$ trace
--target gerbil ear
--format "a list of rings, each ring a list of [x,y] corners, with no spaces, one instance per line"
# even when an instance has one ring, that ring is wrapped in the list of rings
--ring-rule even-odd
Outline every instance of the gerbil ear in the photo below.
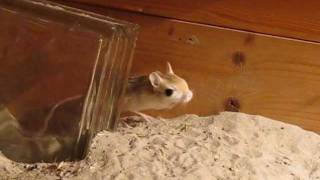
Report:
[[[168,61],[167,63],[167,67],[166,72],[168,74],[174,74],[173,70],[172,69],[171,65]]]
[[[149,75],[149,79],[153,87],[155,87],[155,88],[159,87],[162,81],[161,75],[160,72],[153,72]]]

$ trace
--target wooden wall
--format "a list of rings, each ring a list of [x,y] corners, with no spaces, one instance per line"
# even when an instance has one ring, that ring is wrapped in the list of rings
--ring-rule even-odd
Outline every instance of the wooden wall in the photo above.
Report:
[[[319,9],[320,5],[320,0],[309,0],[305,1],[297,0],[284,1],[278,0],[260,0],[258,1],[252,0],[171,0],[64,0],[84,3],[90,5],[105,7],[109,7],[158,16],[205,24],[216,25],[223,27],[227,27],[255,32],[277,35],[285,37],[291,37],[320,42],[320,13]]]
[[[195,95],[193,101],[186,106],[163,112],[149,112],[152,114],[170,117],[186,113],[195,113],[201,115],[210,115],[226,110],[237,111],[262,115],[298,125],[306,129],[320,132],[320,46],[317,42],[320,34],[320,25],[315,23],[317,18],[304,20],[312,14],[303,8],[309,7],[309,11],[320,2],[316,1],[311,1],[302,8],[303,15],[290,12],[294,9],[298,10],[298,1],[294,1],[283,9],[277,6],[286,4],[274,0],[261,2],[261,4],[240,3],[240,1],[204,1],[195,5],[181,1],[170,2],[165,0],[160,3],[156,1],[117,1],[111,2],[95,0],[90,2],[105,6],[109,6],[138,12],[130,12],[102,7],[71,3],[67,4],[86,9],[110,16],[130,21],[139,24],[141,28],[134,59],[132,74],[144,74],[156,70],[164,70],[166,61],[170,61],[177,74],[187,79]],[[286,37],[296,37],[292,39],[252,33],[253,30],[267,34],[282,35]],[[243,31],[218,27],[213,24],[249,30]],[[84,2],[89,2],[85,0],[77,0]],[[267,20],[259,23],[261,19]],[[304,39],[310,41],[297,40]]]

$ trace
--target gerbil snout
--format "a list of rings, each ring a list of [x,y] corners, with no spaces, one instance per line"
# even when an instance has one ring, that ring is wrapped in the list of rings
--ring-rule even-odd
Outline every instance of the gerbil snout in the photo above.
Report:
[[[193,95],[193,92],[192,91],[188,91],[183,97],[183,103],[187,103],[188,102],[192,99]]]

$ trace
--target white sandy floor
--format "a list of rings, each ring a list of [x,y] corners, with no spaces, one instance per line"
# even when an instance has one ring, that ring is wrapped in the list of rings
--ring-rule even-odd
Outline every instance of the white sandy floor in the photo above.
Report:
[[[89,156],[84,160],[76,163],[42,164],[27,165],[15,163],[0,155],[0,174],[3,179],[83,179],[114,179],[123,180],[130,179],[141,180],[145,179],[170,180],[212,180],[216,179],[273,180],[320,180],[320,136],[314,133],[306,131],[298,127],[258,116],[248,115],[240,113],[225,113],[216,116],[206,117],[200,117],[193,115],[187,115],[176,118],[169,121],[156,119],[149,123],[130,123],[134,128],[121,127],[117,133],[102,132],[95,138],[90,150]]]

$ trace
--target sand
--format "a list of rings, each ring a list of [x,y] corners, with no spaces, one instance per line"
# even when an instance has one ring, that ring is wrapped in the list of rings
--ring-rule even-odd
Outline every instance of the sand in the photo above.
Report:
[[[81,161],[72,163],[68,162],[53,164],[34,164],[28,165],[13,162],[0,155],[0,171],[1,179],[81,179],[112,179],[123,180],[130,179],[187,180],[241,179],[248,180],[264,179],[271,180],[297,180],[301,179],[320,180],[320,136],[315,133],[306,131],[296,126],[287,124],[259,116],[249,115],[241,113],[230,113],[224,112],[217,116],[201,117],[194,115],[186,115],[169,120],[159,118],[148,122],[137,122],[131,121],[130,127],[123,126],[115,133],[105,131],[98,134],[94,140],[87,158]]]

